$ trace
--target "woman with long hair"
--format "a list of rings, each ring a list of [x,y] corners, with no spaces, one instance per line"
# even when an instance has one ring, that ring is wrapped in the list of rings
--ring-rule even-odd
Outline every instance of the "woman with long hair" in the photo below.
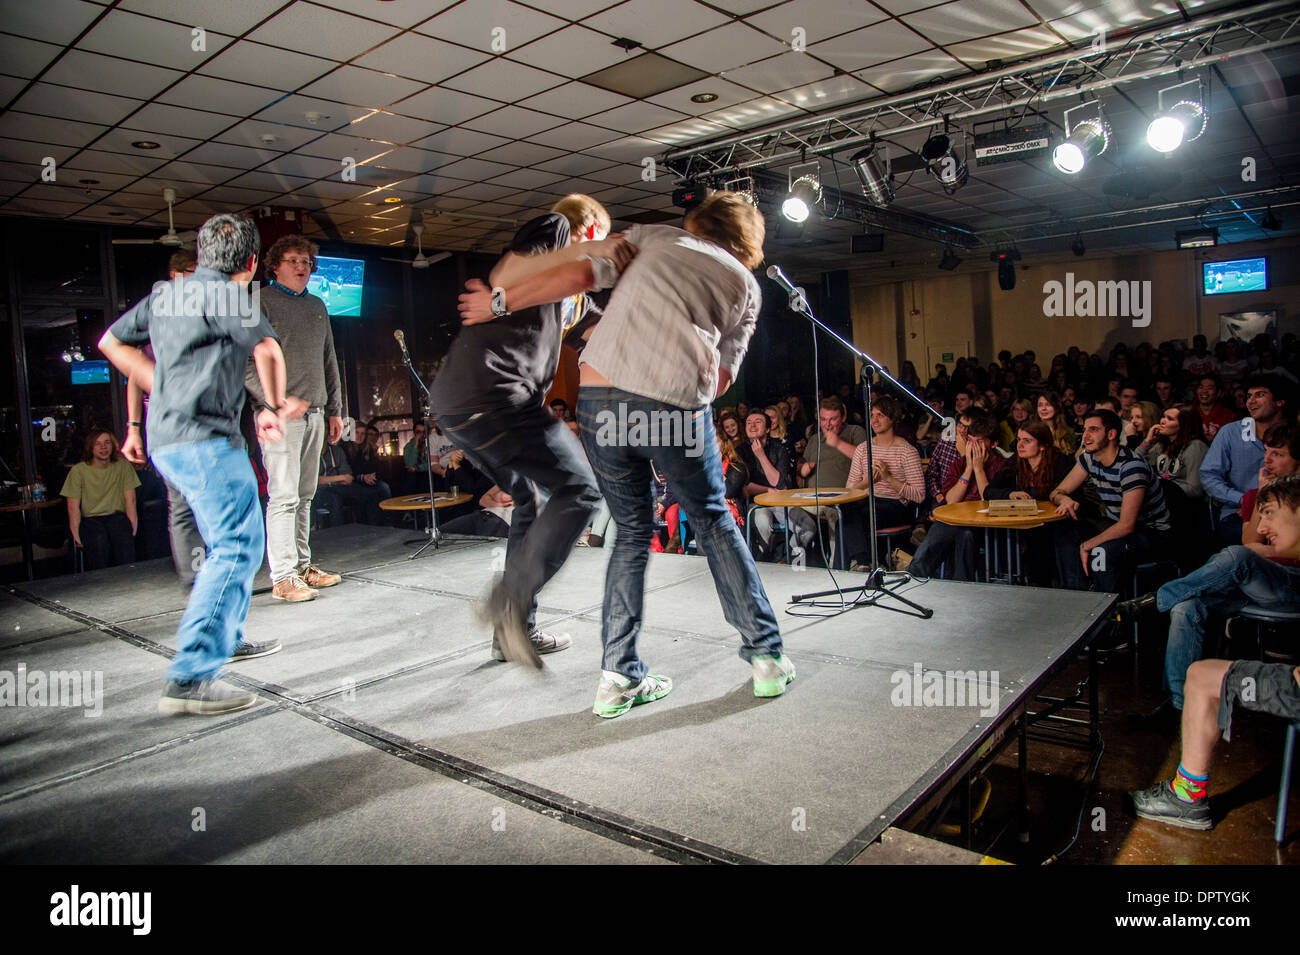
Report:
[[[1078,446],[1078,439],[1073,428],[1068,422],[1062,398],[1055,391],[1049,391],[1037,398],[1036,418],[1047,426],[1052,436],[1052,444],[1057,451],[1066,455],[1073,456]]]
[[[1185,403],[1166,409],[1158,421],[1152,425],[1137,450],[1147,460],[1158,476],[1177,485],[1187,498],[1199,500],[1207,496],[1199,476],[1201,464],[1208,451],[1200,416],[1193,405]]]
[[[1012,402],[1010,413],[1000,426],[998,445],[1004,451],[1010,453],[1015,448],[1017,431],[1026,422],[1034,416],[1035,402],[1029,398],[1019,398]]]
[[[785,446],[788,456],[788,460],[793,463],[798,460],[795,438],[789,430],[787,422],[776,405],[769,405],[763,410],[770,424],[769,437],[780,442]],[[788,482],[792,482],[793,474],[784,475]]]
[[[725,487],[725,501],[738,525],[743,527],[744,521],[743,515],[744,489],[750,482],[748,469],[739,453],[736,441],[728,434],[721,430],[717,433]]]
[[[1161,418],[1161,413],[1154,403],[1147,401],[1139,401],[1134,403],[1122,417],[1124,421],[1124,429],[1121,438],[1129,449],[1136,452],[1147,434],[1157,425]]]
[[[719,413],[718,426],[719,433],[725,435],[734,442],[739,441],[743,433],[743,421],[735,408],[729,407],[724,409]]]
[[[1034,419],[1026,422],[1017,431],[1015,467],[1003,467],[989,481],[984,493],[984,499],[1048,500],[1052,490],[1070,473],[1076,462],[1071,454],[1058,452],[1053,443],[1053,433],[1044,421]],[[1050,527],[1042,527],[1021,533],[1020,540],[1026,550],[1026,558],[1022,563],[1029,583],[1038,586],[1049,586],[1055,562]]]

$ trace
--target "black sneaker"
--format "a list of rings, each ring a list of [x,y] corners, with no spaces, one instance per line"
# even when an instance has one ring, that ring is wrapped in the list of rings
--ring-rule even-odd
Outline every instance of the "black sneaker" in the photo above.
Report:
[[[230,658],[230,662],[241,661],[271,655],[278,652],[283,648],[280,640],[273,640],[262,643],[256,643],[246,640],[238,644]]]
[[[257,699],[254,694],[239,690],[214,680],[206,680],[197,683],[183,684],[172,681],[167,682],[158,704],[158,713],[165,715],[176,715],[188,713],[202,715],[214,715],[237,711],[253,706]]]
[[[1165,780],[1155,784],[1146,790],[1133,791],[1129,793],[1138,816],[1185,828],[1204,831],[1212,829],[1214,824],[1208,798],[1204,798],[1196,802],[1185,802],[1175,794],[1169,781]]]
[[[1119,619],[1124,621],[1145,619],[1158,615],[1157,600],[1155,592],[1150,592],[1129,600],[1120,601],[1115,607],[1115,613]]]

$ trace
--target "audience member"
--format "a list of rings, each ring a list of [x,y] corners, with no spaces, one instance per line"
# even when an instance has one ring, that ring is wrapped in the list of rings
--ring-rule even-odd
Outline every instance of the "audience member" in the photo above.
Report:
[[[388,495],[377,486],[360,481],[354,475],[344,450],[337,445],[323,444],[318,474],[318,486],[314,499],[313,510],[322,528],[333,527],[345,523],[344,513],[346,505],[355,504],[359,508],[362,523],[377,526],[386,525],[385,515],[379,505]]]
[[[897,398],[887,395],[875,398],[870,417],[872,431],[871,448],[873,471],[868,474],[866,441],[859,445],[854,452],[847,479],[848,488],[868,490],[869,500],[845,508],[844,538],[846,554],[861,566],[868,565],[874,542],[867,540],[867,507],[874,498],[877,529],[912,524],[916,521],[916,506],[925,500],[925,479],[917,449],[894,431],[896,423],[902,419],[904,409]]]
[[[756,409],[745,420],[747,441],[739,447],[739,451],[749,473],[750,482],[745,489],[746,496],[752,497],[774,490],[783,490],[789,487],[790,462],[785,445],[769,436],[769,422],[765,412]],[[773,530],[778,519],[785,520],[784,509],[763,507],[754,512],[752,529],[757,539],[756,548],[763,559],[769,559],[773,543]]]
[[[1287,410],[1285,382],[1275,376],[1255,375],[1248,381],[1248,408],[1250,416],[1239,423],[1222,428],[1215,436],[1201,466],[1201,480],[1208,494],[1220,505],[1219,526],[1220,537],[1226,545],[1237,544],[1241,540],[1242,523],[1238,514],[1243,494],[1257,485],[1259,470],[1263,466],[1264,450],[1260,437],[1274,424],[1283,420]]]
[[[1213,441],[1220,428],[1235,421],[1237,416],[1220,402],[1221,387],[1218,376],[1211,372],[1198,377],[1195,392],[1197,409],[1207,442]]]
[[[135,489],[141,485],[135,469],[119,452],[119,443],[112,432],[94,428],[85,439],[82,460],[72,467],[60,493],[66,500],[70,532],[76,546],[82,548],[85,570],[92,570],[130,563],[135,560],[135,536],[138,526]]]
[[[1036,416],[1038,420],[1047,426],[1051,435],[1051,445],[1061,454],[1072,456],[1078,448],[1078,439],[1073,428],[1066,420],[1063,398],[1056,393],[1050,391],[1037,398]]]

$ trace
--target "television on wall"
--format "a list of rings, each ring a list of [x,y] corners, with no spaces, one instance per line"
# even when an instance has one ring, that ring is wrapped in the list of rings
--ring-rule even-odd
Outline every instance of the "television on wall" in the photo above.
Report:
[[[360,317],[363,293],[365,261],[360,259],[317,256],[317,268],[309,280],[307,291],[323,299],[330,317]]]
[[[1203,289],[1205,295],[1214,295],[1268,290],[1267,269],[1267,259],[1263,257],[1252,258],[1203,263]]]
[[[71,385],[79,385],[105,384],[110,382],[109,362],[105,360],[92,360],[90,361],[72,361],[70,367]]]

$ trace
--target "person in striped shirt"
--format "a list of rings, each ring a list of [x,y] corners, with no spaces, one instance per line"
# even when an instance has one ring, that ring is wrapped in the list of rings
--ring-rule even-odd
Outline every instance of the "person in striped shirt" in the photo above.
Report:
[[[916,518],[916,506],[925,500],[925,478],[917,449],[894,431],[903,416],[901,401],[891,395],[875,397],[869,418],[872,434],[871,445],[874,473],[867,474],[867,444],[863,441],[854,451],[847,480],[848,488],[869,490],[875,500],[877,529],[913,523]],[[867,538],[868,500],[845,507],[845,552],[860,566],[868,563],[871,545]]]
[[[1083,452],[1069,474],[1052,492],[1050,498],[1059,513],[1073,519],[1053,525],[1059,575],[1064,586],[1079,590],[1092,588],[1105,592],[1117,592],[1121,572],[1144,560],[1152,560],[1168,550],[1171,525],[1159,479],[1144,459],[1120,444],[1122,423],[1115,411],[1094,409],[1084,417]],[[1103,504],[1106,522],[1101,526],[1079,518],[1080,501],[1071,496],[1090,478]]]

